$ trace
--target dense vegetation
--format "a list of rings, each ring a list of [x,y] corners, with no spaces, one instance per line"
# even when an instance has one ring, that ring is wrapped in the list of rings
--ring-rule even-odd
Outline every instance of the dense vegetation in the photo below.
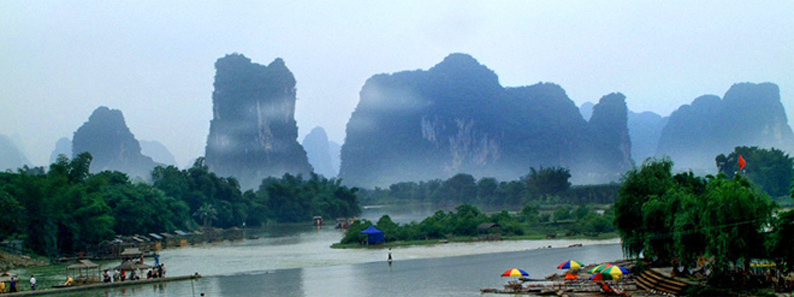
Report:
[[[733,178],[736,173],[740,173],[744,176],[758,185],[771,196],[776,197],[785,196],[789,194],[791,182],[794,177],[794,159],[781,150],[773,148],[767,149],[752,147],[741,146],[735,148],[733,152],[726,156],[721,154],[715,158],[716,164],[720,173],[724,174],[728,179]],[[746,162],[746,166],[740,170],[738,161],[740,155]]]
[[[359,215],[360,211],[355,188],[342,187],[339,180],[312,175],[308,179],[287,175],[263,180],[258,190],[242,193],[236,179],[219,177],[208,170],[200,157],[190,169],[180,170],[175,167],[156,167],[152,173],[153,184],[133,183],[125,173],[106,171],[93,174],[88,171],[93,157],[86,152],[70,160],[61,155],[48,169],[23,167],[15,173],[9,172],[0,173],[0,208],[3,212],[3,218],[0,222],[0,237],[23,239],[26,247],[36,253],[53,257],[87,251],[93,246],[116,235],[146,234],[152,232],[170,232],[178,229],[189,230],[198,229],[200,224],[209,227],[257,226],[270,222],[286,222],[309,221],[313,215],[343,217]]]
[[[791,211],[777,212],[777,205],[756,185],[739,173],[729,179],[726,175],[699,177],[689,173],[672,174],[673,163],[668,159],[646,161],[641,167],[628,172],[625,176],[618,201],[615,205],[615,222],[622,239],[624,251],[630,255],[644,254],[645,258],[676,266],[696,267],[699,259],[710,258],[711,281],[720,286],[735,286],[729,280],[739,271],[748,271],[752,259],[764,259],[775,262],[784,273],[794,271],[794,253],[790,252],[794,241],[791,227],[794,223],[794,215]]]
[[[358,242],[363,238],[357,233],[372,225],[386,232],[386,242],[468,237],[495,234],[506,236],[525,235],[538,235],[545,237],[582,235],[587,236],[596,236],[600,234],[614,232],[612,207],[597,206],[613,204],[620,188],[618,184],[600,185],[572,186],[568,180],[571,176],[568,169],[559,167],[530,169],[530,173],[518,180],[501,183],[494,178],[484,178],[477,181],[469,174],[458,174],[445,181],[437,180],[417,183],[409,182],[393,184],[387,189],[363,190],[362,203],[370,204],[381,203],[426,203],[438,208],[455,210],[447,212],[441,210],[420,222],[413,222],[402,225],[393,222],[387,214],[374,223],[365,220],[353,224],[342,242],[346,244]],[[500,227],[495,230],[480,230],[476,227],[483,223],[497,223]],[[490,215],[480,210],[477,206],[500,210]],[[514,209],[519,210],[513,213],[503,209]]]
[[[578,205],[585,204],[613,204],[617,199],[620,184],[613,184],[572,186],[568,179],[572,176],[568,169],[559,167],[539,168],[541,169],[530,168],[530,172],[518,180],[500,182],[494,178],[482,178],[477,180],[470,174],[458,174],[447,180],[434,180],[419,182],[405,182],[393,184],[387,189],[361,190],[361,202],[367,204],[392,203],[428,203],[435,207],[449,207],[462,204],[470,204],[489,209],[519,209],[530,203],[547,205],[568,204]]]
[[[374,224],[368,220],[357,221],[352,224],[340,243],[349,244],[361,243],[365,241],[365,236],[360,234],[361,231],[373,225],[384,232],[386,242],[477,237],[493,238],[489,236],[539,235],[543,237],[554,237],[558,235],[571,236],[578,235],[593,236],[616,231],[612,224],[613,216],[613,210],[607,209],[603,215],[597,213],[593,208],[583,205],[571,210],[565,207],[558,207],[553,215],[541,213],[536,205],[527,205],[519,212],[514,214],[507,211],[503,211],[489,215],[483,212],[476,207],[468,204],[456,206],[455,211],[447,212],[440,210],[433,215],[419,222],[413,222],[403,225],[393,222],[388,215],[384,215]],[[499,227],[485,229],[479,228],[484,223],[496,223]]]

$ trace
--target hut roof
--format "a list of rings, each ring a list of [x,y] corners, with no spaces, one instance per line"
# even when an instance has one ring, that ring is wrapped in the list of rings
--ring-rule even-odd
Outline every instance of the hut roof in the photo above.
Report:
[[[163,238],[163,237],[155,233],[150,233],[147,235],[157,240],[162,240]]]
[[[174,232],[174,233],[180,236],[187,236],[190,235],[185,232],[181,230],[177,230],[175,231]]]
[[[0,274],[0,281],[6,282],[10,282],[12,277],[17,277],[18,275],[13,273],[7,272],[2,272],[4,273]]]
[[[481,224],[476,228],[481,229],[488,229],[498,227],[500,227],[501,226],[496,223],[490,223],[486,222]]]
[[[142,269],[146,269],[154,267],[140,262],[134,261],[125,261],[121,263],[121,265],[115,267],[114,269],[117,270],[127,270]]]
[[[92,268],[97,268],[100,266],[99,265],[89,260],[85,259],[75,261],[72,265],[67,266],[67,269]]]
[[[122,251],[121,256],[138,256],[144,254],[137,248],[125,248],[123,252]]]

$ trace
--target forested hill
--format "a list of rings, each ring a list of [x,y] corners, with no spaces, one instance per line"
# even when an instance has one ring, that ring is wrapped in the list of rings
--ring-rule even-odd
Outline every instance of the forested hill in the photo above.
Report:
[[[211,170],[222,176],[233,176],[237,178],[244,190],[258,187],[262,179],[271,176],[279,177],[286,173],[308,175],[312,170],[303,147],[297,142],[298,130],[295,118],[296,80],[281,58],[277,59],[267,66],[254,63],[248,58],[240,54],[231,54],[217,60],[213,96],[213,114],[206,149],[206,163]]]
[[[794,147],[794,135],[789,125],[781,99],[778,86],[772,83],[740,83],[732,86],[722,98],[712,95],[706,95],[696,98],[691,105],[684,105],[672,113],[667,124],[661,134],[656,155],[666,155],[671,157],[677,167],[713,171],[716,167],[714,156],[723,153],[733,151],[736,146],[757,146],[763,148],[776,148],[791,152]]]
[[[133,177],[148,179],[151,171],[157,164],[149,157],[142,154],[140,144],[128,128],[121,111],[101,106],[94,111],[89,118],[74,134],[72,144],[72,152],[74,156],[87,152],[93,156],[93,161],[90,169],[92,173],[104,171],[121,171]]]
[[[496,73],[466,54],[452,54],[431,69],[376,75],[367,80],[360,93],[360,100],[347,125],[347,137],[342,149],[340,177],[348,183],[359,186],[382,186],[403,181],[416,181],[450,177],[459,172],[466,172],[478,177],[488,176],[504,180],[516,179],[532,167],[560,166],[570,168],[573,182],[590,183],[617,180],[620,174],[631,168],[630,142],[626,125],[627,115],[624,95],[616,93],[605,96],[594,108],[593,118],[588,122],[581,115],[577,107],[560,86],[550,83],[512,88],[501,87]]]

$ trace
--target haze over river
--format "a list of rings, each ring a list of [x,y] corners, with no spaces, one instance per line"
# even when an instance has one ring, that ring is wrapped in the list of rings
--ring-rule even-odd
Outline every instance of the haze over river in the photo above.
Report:
[[[382,248],[362,249],[331,249],[330,245],[340,240],[343,234],[331,226],[320,228],[309,226],[281,226],[257,230],[249,230],[247,235],[261,238],[163,250],[161,254],[161,261],[166,264],[167,274],[173,276],[200,273],[205,277],[196,281],[187,281],[67,294],[61,296],[196,296],[203,292],[207,296],[469,296],[481,296],[479,289],[489,287],[501,288],[508,279],[500,277],[501,273],[513,267],[526,269],[532,278],[541,278],[558,271],[555,266],[571,258],[587,264],[624,258],[618,240],[598,241],[575,240],[509,241],[440,244],[434,245],[392,248],[394,263],[390,267],[386,261],[388,251]],[[41,284],[47,287],[64,280],[62,268],[50,267],[16,271],[25,285],[32,272],[37,274]],[[114,267],[118,262],[103,263],[103,267]],[[583,243],[583,247],[567,248],[573,243]]]

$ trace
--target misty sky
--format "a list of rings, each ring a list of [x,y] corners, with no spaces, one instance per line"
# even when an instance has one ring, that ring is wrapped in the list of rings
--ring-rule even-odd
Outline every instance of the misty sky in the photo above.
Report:
[[[649,110],[665,115],[703,94],[723,95],[734,82],[778,83],[789,118],[794,107],[794,1],[415,1],[4,1],[0,1],[0,133],[21,141],[28,159],[36,165],[46,165],[59,137],[71,137],[99,105],[121,110],[133,134],[140,140],[156,140],[168,147],[182,167],[204,153],[212,112],[211,99],[215,60],[236,51],[263,65],[281,56],[297,79],[296,119],[300,130],[299,142],[314,126],[324,126],[331,140],[343,143],[346,124],[358,101],[358,93],[367,78],[375,74],[429,68],[452,52],[466,52],[497,73],[503,86],[531,85],[541,81],[559,83],[578,105],[616,91],[624,93],[631,111]]]

